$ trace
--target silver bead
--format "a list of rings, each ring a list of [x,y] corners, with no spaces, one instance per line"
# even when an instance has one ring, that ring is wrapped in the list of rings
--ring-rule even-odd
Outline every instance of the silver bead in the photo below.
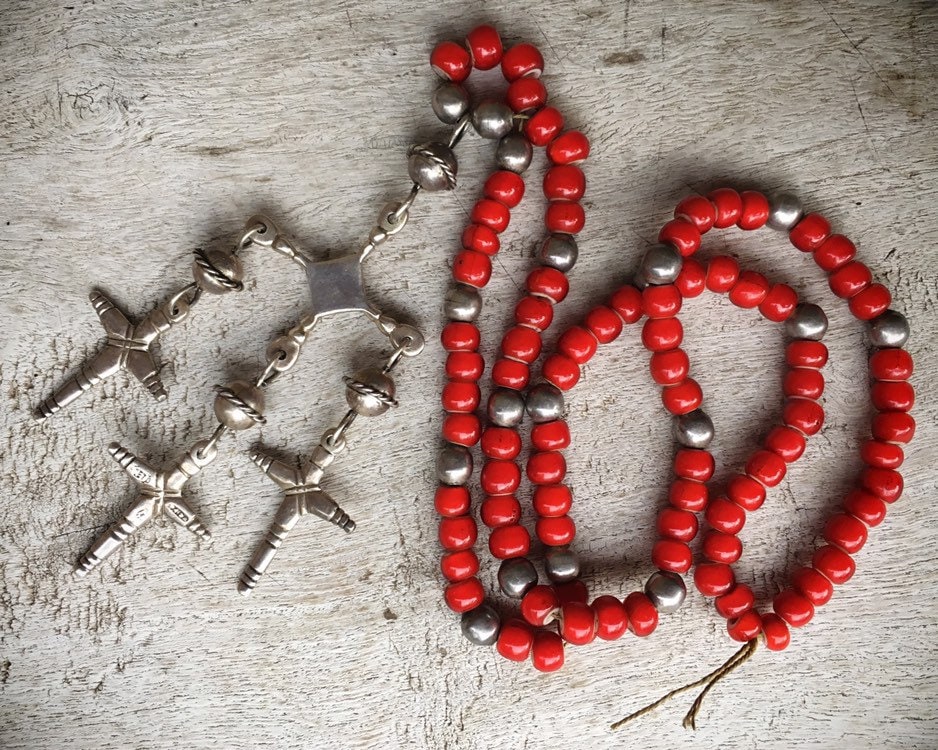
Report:
[[[645,585],[645,593],[657,610],[662,613],[670,613],[679,609],[686,597],[686,586],[680,574],[668,571],[657,571],[650,576]]]
[[[904,315],[894,310],[887,310],[869,323],[870,338],[873,345],[882,348],[900,348],[904,346],[910,335],[909,323]]]
[[[565,234],[552,234],[545,239],[538,252],[538,259],[544,265],[555,268],[565,273],[569,272],[575,264],[578,258],[578,247],[573,236]]]
[[[461,620],[461,627],[463,635],[473,644],[483,646],[493,645],[497,640],[500,628],[500,620],[498,614],[488,605],[484,604],[476,608],[463,613]]]
[[[452,444],[446,444],[439,452],[436,465],[438,478],[441,483],[452,486],[465,484],[471,476],[473,468],[473,462],[471,454],[467,448]]]
[[[564,414],[564,395],[554,384],[544,382],[538,384],[531,388],[525,400],[525,406],[528,414],[534,423],[543,423],[557,420],[562,418]]]
[[[501,139],[497,147],[495,157],[497,166],[501,169],[508,170],[520,174],[527,170],[533,157],[533,147],[529,140],[519,133],[510,133]]]
[[[264,393],[259,387],[241,380],[235,380],[226,387],[218,388],[214,403],[214,413],[219,421],[231,430],[240,431],[264,422],[263,412],[265,404]]]
[[[215,248],[206,251],[201,249],[194,251],[195,258],[192,265],[192,271],[195,282],[200,290],[213,294],[222,294],[232,291],[237,291],[242,288],[243,272],[243,267],[239,258],[231,252]]]
[[[477,133],[482,137],[488,139],[500,139],[509,133],[513,126],[513,120],[514,114],[509,106],[503,103],[492,100],[486,100],[479,103],[472,112],[472,124]]]
[[[408,154],[408,173],[411,179],[429,192],[454,189],[456,185],[457,161],[453,150],[445,144],[437,142],[432,142],[412,146]]]
[[[780,231],[790,231],[800,220],[804,214],[802,204],[797,197],[789,193],[779,193],[770,197],[769,217],[766,224],[771,228]]]
[[[504,560],[499,567],[497,578],[500,588],[507,596],[518,599],[522,598],[529,589],[536,585],[538,578],[537,572],[533,564],[526,557],[517,557]]]
[[[786,333],[793,338],[798,339],[821,340],[827,331],[828,321],[826,314],[819,306],[808,303],[802,303],[797,306],[794,312],[785,322]]]
[[[675,418],[673,430],[675,439],[683,446],[692,448],[703,449],[710,444],[714,436],[714,426],[708,415],[702,409],[698,409]]]
[[[650,248],[643,257],[640,267],[640,277],[648,284],[653,285],[668,284],[672,283],[677,279],[682,267],[683,260],[678,250],[669,245],[661,244]]]
[[[444,313],[448,319],[456,321],[473,321],[477,319],[481,311],[482,305],[481,295],[477,289],[468,285],[457,283],[448,290],[444,298]]]
[[[383,414],[392,406],[396,406],[395,393],[395,383],[391,377],[377,368],[368,368],[356,372],[353,376],[344,378],[346,385],[346,398],[348,406],[358,414],[364,416],[377,416]]]
[[[579,560],[575,553],[566,546],[549,548],[545,555],[545,569],[548,576],[551,580],[558,583],[572,581],[579,577],[580,571]]]
[[[505,388],[499,388],[491,393],[487,403],[487,413],[489,420],[497,426],[510,427],[518,425],[523,418],[525,406],[521,394],[516,391]]]
[[[432,108],[437,117],[445,124],[454,125],[465,115],[469,108],[470,102],[469,95],[465,88],[458,84],[449,82],[441,84],[435,91],[432,98]]]

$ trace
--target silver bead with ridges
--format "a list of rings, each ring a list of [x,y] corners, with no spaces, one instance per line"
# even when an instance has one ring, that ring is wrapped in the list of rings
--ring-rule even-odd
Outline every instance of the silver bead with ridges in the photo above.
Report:
[[[367,368],[357,372],[351,377],[344,378],[346,385],[346,398],[348,406],[358,414],[364,416],[377,416],[383,414],[392,406],[396,406],[395,393],[395,383],[391,377],[377,368]]]
[[[520,174],[527,170],[533,157],[533,147],[529,140],[519,133],[510,133],[500,140],[495,153],[496,164],[499,168]]]
[[[659,570],[651,575],[644,586],[645,594],[660,613],[671,613],[679,609],[686,597],[686,586],[681,576],[673,572]]]
[[[641,262],[639,275],[647,284],[654,285],[671,284],[677,279],[682,267],[683,259],[677,249],[669,245],[662,244],[651,247],[647,250]]]
[[[526,557],[517,557],[504,560],[500,565],[497,576],[499,585],[504,594],[512,598],[521,599],[527,591],[537,584],[538,576],[534,566]]]
[[[500,139],[509,133],[512,129],[514,113],[506,104],[492,100],[485,100],[477,105],[472,113],[472,124],[477,133],[482,137],[488,139]]]
[[[438,480],[443,484],[451,486],[464,485],[471,476],[473,468],[473,462],[471,454],[467,448],[453,444],[448,444],[439,450],[436,465]]]
[[[195,282],[200,290],[213,294],[224,294],[231,291],[238,291],[242,288],[243,272],[243,267],[239,258],[232,253],[218,248],[207,250],[200,249],[194,252],[195,258],[192,265],[192,271]]]
[[[577,579],[580,573],[580,566],[578,556],[567,546],[549,547],[545,554],[545,570],[549,578],[556,583],[568,582]]]
[[[778,193],[769,198],[769,215],[766,226],[779,231],[790,231],[800,220],[804,214],[802,204],[797,197],[789,193]]]
[[[704,449],[710,444],[714,436],[714,425],[708,415],[700,408],[689,413],[675,417],[673,430],[675,438],[682,446],[699,449]]]
[[[483,646],[493,645],[497,640],[500,628],[500,620],[498,614],[489,605],[483,604],[478,607],[463,613],[461,619],[461,627],[463,635],[473,644]]]
[[[573,236],[566,234],[552,234],[544,240],[538,251],[538,259],[544,265],[552,267],[565,273],[569,272],[574,266],[578,258],[578,247]]]
[[[408,173],[411,179],[422,188],[430,192],[453,189],[456,185],[457,161],[453,150],[445,144],[437,142],[432,142],[412,146],[408,154]]]
[[[457,283],[448,290],[444,298],[444,313],[449,320],[468,322],[476,320],[481,312],[482,304],[481,295],[477,289],[468,285]]]
[[[524,400],[519,392],[505,388],[499,388],[492,392],[487,403],[487,414],[490,421],[497,426],[504,427],[512,427],[517,425],[522,421],[525,409]]]
[[[454,125],[465,115],[469,108],[470,102],[469,94],[463,86],[449,82],[439,86],[434,93],[432,99],[432,108],[437,117],[445,124]]]
[[[554,421],[562,418],[564,414],[564,399],[563,394],[557,387],[550,383],[544,382],[536,385],[530,389],[525,400],[525,408],[534,423],[542,423]]]
[[[248,429],[256,424],[264,423],[263,411],[265,404],[264,393],[259,387],[241,380],[235,380],[225,387],[217,387],[214,405],[214,413],[220,423],[232,430],[239,431]]]
[[[886,311],[869,323],[870,338],[873,345],[882,348],[900,348],[904,346],[910,335],[909,323],[904,315],[892,309]]]
[[[821,340],[824,336],[828,327],[828,320],[826,314],[819,306],[808,303],[802,303],[797,306],[794,312],[785,322],[786,333],[791,337],[796,339]]]

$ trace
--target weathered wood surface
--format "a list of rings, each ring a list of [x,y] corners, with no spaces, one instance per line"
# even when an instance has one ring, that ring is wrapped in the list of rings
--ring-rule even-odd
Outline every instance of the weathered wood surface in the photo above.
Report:
[[[0,548],[0,744],[5,748],[595,747],[926,748],[938,746],[938,556],[935,551],[938,258],[938,9],[929,2],[526,2],[485,7],[449,0],[409,3],[16,3],[0,4],[0,239],[3,287]],[[381,203],[406,191],[403,152],[411,140],[440,132],[427,103],[435,82],[425,62],[431,45],[485,20],[544,49],[551,99],[590,136],[588,223],[572,294],[557,315],[570,322],[626,277],[680,196],[721,184],[795,190],[860,244],[860,256],[892,290],[914,326],[919,433],[906,460],[907,490],[857,558],[860,570],[783,654],[761,653],[708,697],[696,736],[679,727],[689,695],[614,736],[608,723],[714,667],[735,649],[711,605],[695,595],[651,637],[570,650],[564,672],[546,677],[468,645],[441,600],[431,493],[441,368],[439,304],[462,223],[492,157],[487,145],[469,137],[460,153],[462,186],[455,194],[421,198],[411,226],[369,261],[366,274],[375,299],[423,326],[432,344],[399,374],[401,406],[392,416],[359,426],[327,486],[360,524],[353,537],[305,518],[252,600],[239,598],[233,583],[279,502],[276,490],[245,458],[253,435],[225,441],[220,459],[193,484],[191,495],[216,537],[207,545],[168,525],[153,525],[84,582],[68,576],[75,558],[130,499],[133,488],[104,450],[114,438],[154,460],[171,460],[209,429],[210,385],[260,365],[267,336],[296,317],[304,288],[285,262],[263,255],[243,296],[208,300],[161,347],[171,399],[161,406],[119,376],[44,426],[28,424],[29,410],[99,345],[101,333],[86,294],[99,285],[136,315],[185,280],[192,248],[229,245],[247,215],[264,209],[310,250],[347,249],[361,241]],[[648,575],[650,536],[667,477],[670,438],[635,330],[598,358],[570,402],[578,543],[595,590],[624,595]],[[830,294],[819,271],[775,234],[726,234],[706,240],[825,305],[832,319],[827,428],[744,532],[747,556],[739,572],[766,601],[810,551],[826,517],[852,482],[868,415],[864,333]],[[687,345],[717,424],[720,475],[734,468],[778,413],[782,342],[774,327],[709,296],[687,304]],[[304,367],[273,387],[264,443],[288,453],[307,451],[340,409],[341,376],[382,350],[374,330],[351,321],[324,330]],[[489,353],[526,273],[542,210],[536,197],[516,213],[486,303]]]

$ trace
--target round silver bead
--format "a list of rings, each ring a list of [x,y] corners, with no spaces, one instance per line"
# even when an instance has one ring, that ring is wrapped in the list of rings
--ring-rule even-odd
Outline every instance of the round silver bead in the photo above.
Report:
[[[475,645],[486,646],[493,645],[497,640],[500,628],[500,618],[493,608],[488,605],[484,604],[476,608],[463,613],[461,620],[461,630],[466,639]]]
[[[779,231],[790,231],[800,220],[804,214],[802,204],[797,197],[789,193],[778,193],[769,198],[769,215],[766,226]]]
[[[785,322],[786,333],[794,339],[822,340],[828,328],[828,319],[822,308],[816,305],[808,303],[802,303],[797,306],[794,312]]]
[[[499,388],[491,393],[487,403],[487,414],[490,421],[497,426],[504,427],[512,427],[517,425],[522,421],[525,409],[524,401],[520,393],[511,389]]]
[[[231,252],[215,248],[206,251],[202,250],[196,251],[196,258],[193,262],[192,267],[193,278],[198,288],[205,292],[213,294],[223,294],[240,289],[244,274],[242,264],[239,258]]]
[[[512,130],[514,114],[509,106],[503,103],[492,100],[486,100],[479,103],[472,112],[472,124],[477,133],[482,137],[488,139],[501,139]]]
[[[710,444],[714,436],[714,426],[709,416],[701,408],[675,418],[673,427],[674,437],[682,446],[699,449],[704,449]]]
[[[393,379],[387,374],[376,368],[368,368],[359,371],[349,378],[345,378],[346,386],[346,398],[348,406],[358,414],[364,416],[377,416],[383,414],[392,406],[397,405],[394,397],[396,389]]]
[[[469,94],[463,86],[455,83],[447,82],[439,86],[435,91],[432,98],[432,108],[437,117],[445,124],[454,125],[465,115],[469,108],[470,102]]]
[[[679,609],[686,597],[686,586],[680,574],[668,571],[657,571],[650,576],[645,585],[645,593],[657,610],[662,613],[670,613]]]
[[[457,161],[453,150],[445,144],[437,142],[431,142],[413,146],[410,150],[408,156],[408,173],[411,179],[424,189],[431,192],[452,189],[456,186]]]
[[[574,266],[578,258],[578,249],[577,244],[573,236],[565,234],[552,234],[545,239],[538,251],[538,259],[542,264],[559,270],[564,273],[569,272]]]
[[[497,576],[499,585],[502,591],[511,598],[520,599],[537,583],[538,577],[537,572],[533,564],[526,557],[517,557],[504,560],[500,565]]]
[[[520,174],[527,170],[533,157],[533,146],[521,133],[510,133],[500,140],[495,153],[496,164],[499,168]]]
[[[525,408],[534,423],[543,423],[557,420],[562,418],[564,414],[564,397],[562,391],[552,384],[547,382],[537,384],[529,391],[525,400]]]
[[[482,305],[482,299],[478,289],[465,284],[457,283],[448,290],[444,298],[444,313],[449,320],[460,321],[473,321],[477,319],[481,311]]]
[[[882,348],[900,348],[904,346],[910,335],[909,323],[904,315],[894,310],[887,310],[869,323],[870,338],[873,345]]]
[[[473,468],[473,462],[471,454],[467,448],[453,444],[446,444],[438,453],[436,465],[438,479],[443,484],[451,486],[464,485],[470,478]]]
[[[580,571],[580,565],[577,555],[567,546],[549,548],[545,555],[545,569],[548,576],[551,580],[558,583],[572,581],[579,577]]]
[[[265,405],[264,393],[262,389],[250,383],[238,379],[219,391],[215,398],[213,407],[215,415],[220,422],[231,430],[240,431],[248,429],[263,421],[262,413]]]
[[[641,262],[639,276],[648,284],[653,285],[668,284],[672,283],[677,279],[682,267],[683,259],[677,249],[669,245],[661,244],[651,247],[645,254]]]

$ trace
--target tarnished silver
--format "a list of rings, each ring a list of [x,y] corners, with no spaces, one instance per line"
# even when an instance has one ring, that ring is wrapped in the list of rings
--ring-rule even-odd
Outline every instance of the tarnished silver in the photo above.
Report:
[[[910,337],[910,329],[908,321],[904,315],[894,310],[889,309],[868,323],[871,343],[876,347],[885,348],[900,348],[904,346]]]
[[[462,85],[450,82],[446,82],[440,85],[435,91],[432,98],[432,108],[437,117],[446,124],[454,125],[468,112],[470,104],[470,98],[468,93]]]
[[[493,100],[484,100],[473,109],[471,117],[473,127],[481,137],[494,140],[503,138],[513,129],[514,113],[507,104]]]
[[[652,574],[646,582],[644,589],[646,595],[658,611],[665,614],[677,611],[683,603],[686,597],[686,586],[681,576],[675,572],[659,570]]]
[[[498,388],[491,393],[487,402],[487,415],[490,421],[497,426],[504,427],[512,427],[517,425],[522,421],[525,410],[524,400],[521,394],[517,391],[505,388]]]
[[[525,408],[534,423],[543,423],[557,420],[562,418],[564,414],[564,397],[562,391],[552,384],[547,382],[542,382],[534,386],[529,390],[525,399]]]
[[[471,476],[473,467],[472,455],[466,447],[448,443],[438,451],[436,466],[437,476],[442,484],[453,486],[465,484]]]
[[[395,384],[393,380],[388,374],[377,368],[367,368],[357,371],[353,376],[342,378],[346,385],[346,399],[349,406],[354,412],[363,416],[379,416],[398,403],[394,397],[395,393]]]
[[[541,263],[566,273],[573,268],[578,258],[578,249],[576,241],[572,235],[564,234],[550,234],[541,245],[538,252],[538,258]]]
[[[243,265],[235,253],[216,248],[206,251],[200,248],[194,251],[194,257],[192,268],[194,280],[199,289],[212,294],[223,294],[233,291],[240,291],[243,287]]]
[[[673,429],[675,439],[682,445],[686,447],[701,449],[708,447],[714,436],[714,426],[709,416],[701,408],[675,417]]]
[[[493,608],[486,603],[464,613],[461,618],[461,627],[463,635],[473,644],[483,646],[490,646],[496,642],[500,628],[500,618]]]
[[[206,441],[200,441],[175,465],[169,470],[157,470],[116,442],[110,444],[107,451],[139,485],[139,494],[122,518],[101,535],[81,557],[74,571],[76,576],[83,577],[100,565],[107,557],[119,549],[127,539],[154,518],[162,514],[202,539],[209,539],[211,534],[195,512],[180,495],[185,483],[215,459],[218,451]]]
[[[769,216],[767,222],[767,226],[778,231],[790,231],[800,220],[804,214],[801,202],[794,194],[781,192],[769,197]]]
[[[558,547],[550,547],[545,554],[545,570],[549,578],[553,581],[559,583],[571,581],[577,579],[580,574],[580,566],[578,557],[567,545]]]
[[[219,422],[229,429],[236,431],[241,431],[266,422],[263,412],[265,405],[264,394],[260,387],[240,380],[235,380],[227,386],[217,386],[214,404],[214,413]]]
[[[814,304],[806,303],[800,303],[796,308],[794,312],[785,322],[786,333],[795,339],[821,340],[826,333],[828,326],[828,319],[822,308]]]
[[[504,559],[499,568],[497,577],[500,588],[506,595],[512,598],[520,599],[537,583],[538,575],[534,565],[525,557]]]
[[[408,153],[408,173],[411,179],[422,188],[431,192],[454,189],[456,187],[458,164],[452,148],[446,144],[435,142],[430,142],[412,146]]]
[[[468,322],[476,320],[481,312],[482,306],[482,298],[477,288],[461,283],[456,283],[445,293],[443,311],[447,318],[451,320]]]
[[[497,147],[495,157],[496,163],[499,168],[521,174],[527,170],[533,158],[533,147],[530,141],[521,133],[513,132],[501,138]]]
[[[653,246],[647,250],[642,259],[638,275],[648,284],[653,285],[669,284],[674,282],[679,276],[683,263],[683,258],[677,249],[670,245],[661,244]]]

